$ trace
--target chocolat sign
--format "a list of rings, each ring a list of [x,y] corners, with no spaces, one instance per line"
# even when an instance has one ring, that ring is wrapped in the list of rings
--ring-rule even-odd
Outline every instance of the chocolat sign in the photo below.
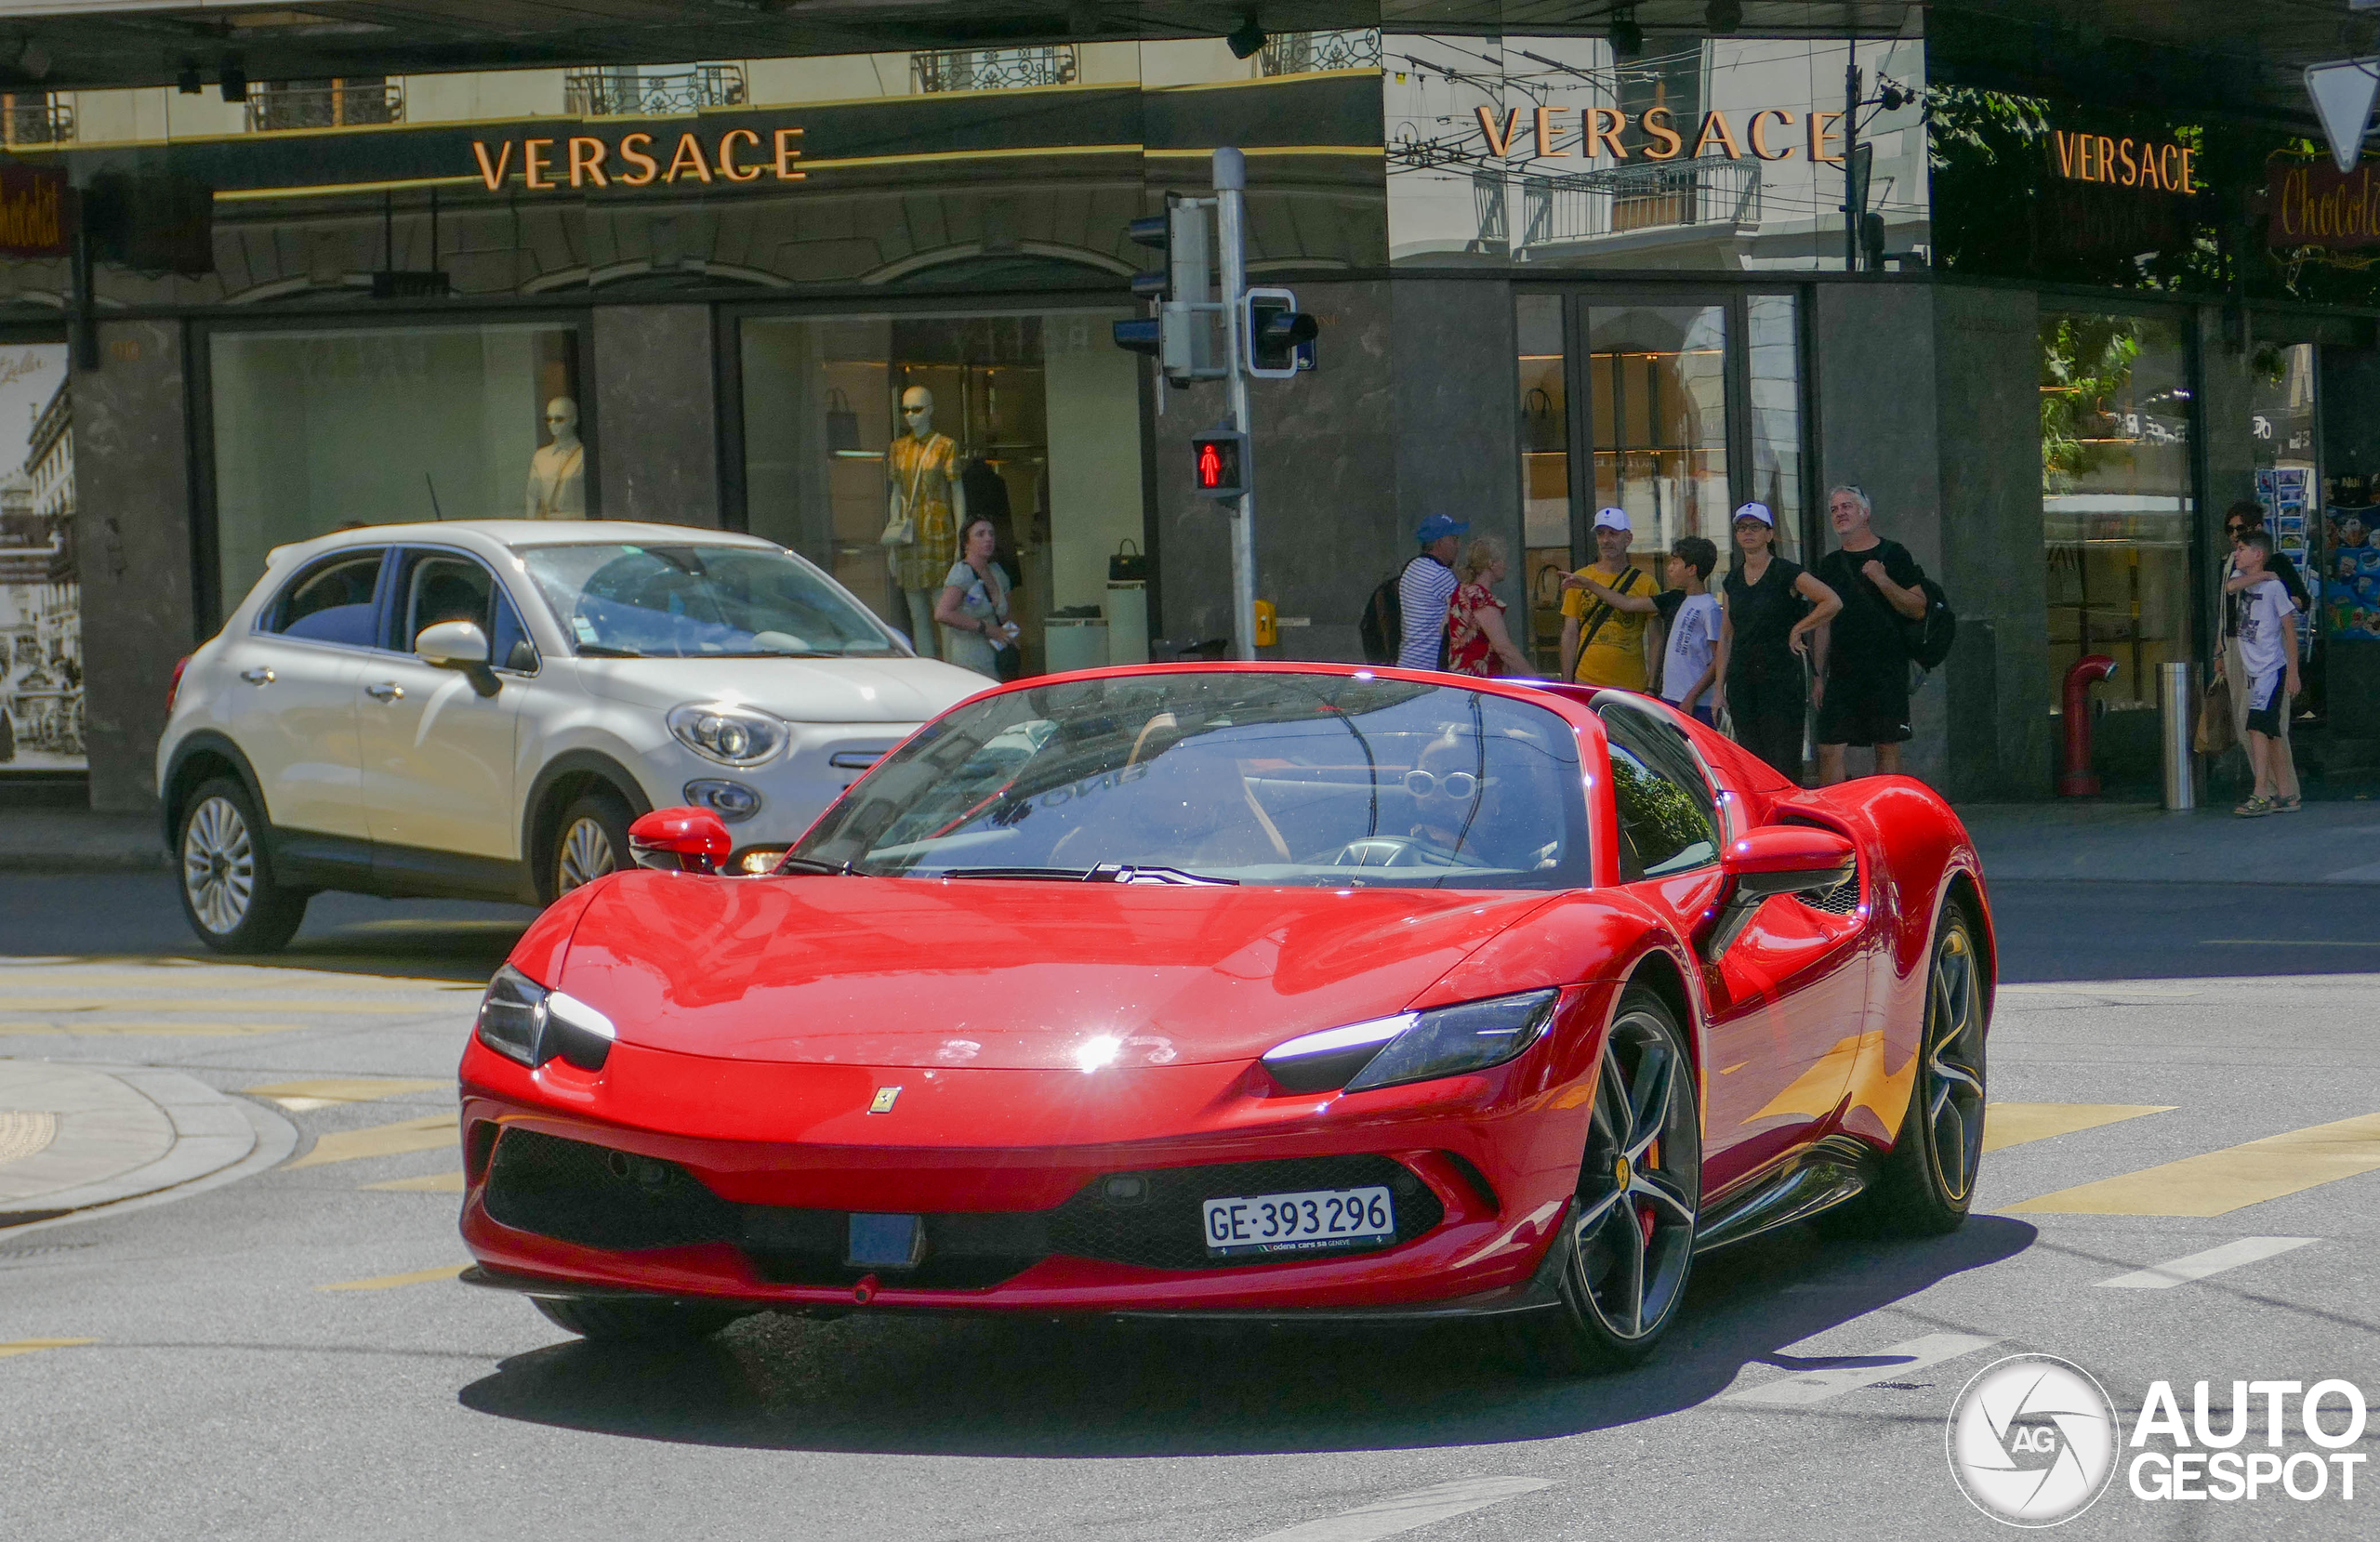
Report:
[[[2328,162],[2274,161],[2269,169],[2266,191],[2268,244],[2277,249],[2317,247],[2342,250],[2380,244],[2380,178],[2373,175],[2377,163],[2367,162],[2342,175]]]
[[[685,130],[674,136],[639,131],[512,138],[471,141],[474,168],[489,191],[498,191],[515,178],[532,192],[696,182],[710,185],[801,181],[806,174],[800,166],[803,129],[782,126],[767,131],[737,126],[707,136]]]

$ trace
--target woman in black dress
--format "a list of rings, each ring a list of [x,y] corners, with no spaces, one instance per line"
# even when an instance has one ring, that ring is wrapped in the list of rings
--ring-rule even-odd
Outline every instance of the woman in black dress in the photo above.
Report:
[[[1752,501],[1735,510],[1734,534],[1740,554],[1721,588],[1723,621],[1714,666],[1719,682],[1717,709],[1729,715],[1737,741],[1797,785],[1801,779],[1805,716],[1809,698],[1808,676],[1804,661],[1809,633],[1836,615],[1843,602],[1833,590],[1792,561],[1774,554],[1774,516],[1765,505]]]

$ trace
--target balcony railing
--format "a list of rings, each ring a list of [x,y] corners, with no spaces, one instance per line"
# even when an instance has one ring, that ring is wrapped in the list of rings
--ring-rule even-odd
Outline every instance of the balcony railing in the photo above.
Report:
[[[1645,230],[1711,225],[1746,226],[1760,220],[1760,179],[1757,165],[1716,156],[1551,177],[1519,177],[1523,204],[1522,247],[1600,239]]]
[[[910,62],[914,88],[920,93],[1024,88],[1074,84],[1079,76],[1078,52],[1073,44],[1043,46],[950,50],[912,54]]]
[[[681,72],[653,73],[628,69],[577,69],[565,72],[565,111],[583,116],[684,114],[710,108],[739,106],[747,100],[747,85],[741,66],[713,63]]]
[[[1380,69],[1382,65],[1382,37],[1378,29],[1280,34],[1268,38],[1260,54],[1261,73],[1267,77],[1353,69]]]
[[[20,94],[0,98],[0,135],[7,145],[51,145],[72,142],[75,137],[73,108],[51,100],[46,94]]]
[[[380,78],[338,79],[260,83],[252,86],[246,104],[246,123],[251,132],[403,123],[404,99],[402,85]]]

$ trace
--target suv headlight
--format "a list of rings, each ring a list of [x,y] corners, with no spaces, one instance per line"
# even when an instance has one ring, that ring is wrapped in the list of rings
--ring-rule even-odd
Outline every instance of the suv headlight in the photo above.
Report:
[[[547,990],[509,963],[498,970],[491,982],[479,1010],[475,1030],[480,1041],[496,1052],[534,1069],[557,1057],[585,1071],[601,1071],[617,1034],[608,1016],[562,992]]]
[[[773,715],[749,706],[719,703],[694,703],[679,706],[668,713],[667,723],[675,737],[700,756],[721,764],[742,769],[761,765],[783,750],[790,739],[790,725]]]
[[[1547,989],[1415,1012],[1326,1030],[1285,1041],[1265,1053],[1262,1061],[1278,1083],[1294,1093],[1342,1088],[1351,1092],[1442,1077],[1494,1066],[1514,1059],[1544,1035],[1561,995],[1557,989]]]

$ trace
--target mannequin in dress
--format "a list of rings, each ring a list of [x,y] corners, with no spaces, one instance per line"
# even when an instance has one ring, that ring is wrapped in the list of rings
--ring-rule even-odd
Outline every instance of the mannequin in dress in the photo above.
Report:
[[[901,411],[906,432],[893,440],[885,455],[888,480],[888,536],[907,515],[910,539],[906,543],[885,542],[906,606],[914,645],[919,653],[932,656],[937,648],[933,608],[957,554],[957,533],[966,521],[966,503],[954,441],[933,430],[934,398],[924,387],[912,387],[902,392]]]
[[[577,433],[578,411],[572,399],[558,396],[548,402],[545,416],[551,442],[534,452],[527,481],[525,518],[533,520],[584,520],[587,516],[584,483],[585,447]]]

